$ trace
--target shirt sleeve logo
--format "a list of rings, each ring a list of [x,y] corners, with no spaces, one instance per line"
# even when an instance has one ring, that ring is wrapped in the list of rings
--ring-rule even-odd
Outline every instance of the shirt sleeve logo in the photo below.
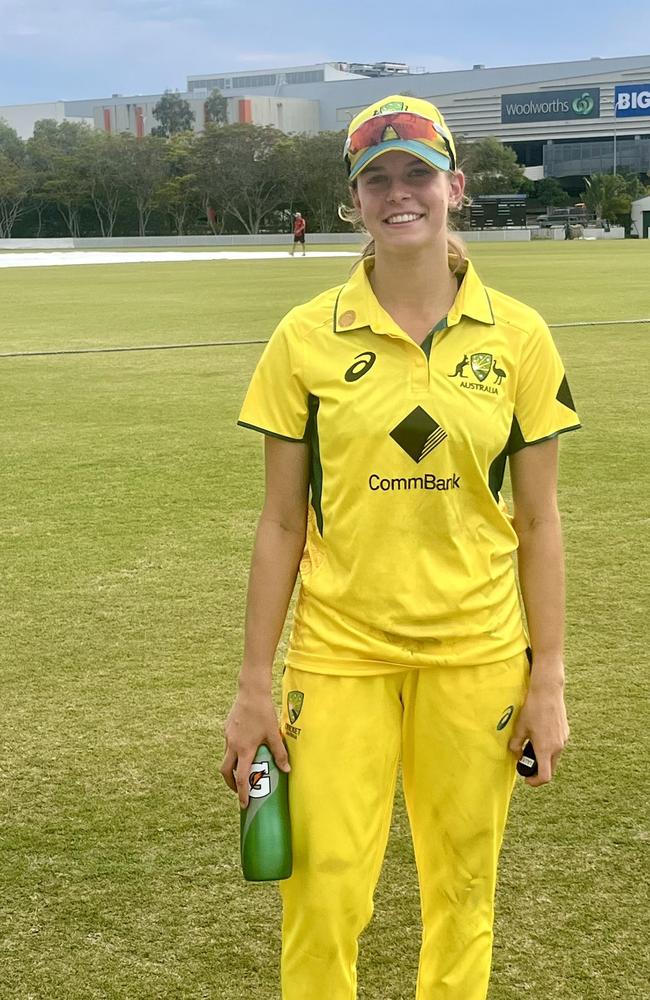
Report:
[[[354,363],[345,373],[344,377],[346,382],[350,383],[358,380],[370,371],[376,360],[376,354],[372,352],[365,352],[355,357]]]

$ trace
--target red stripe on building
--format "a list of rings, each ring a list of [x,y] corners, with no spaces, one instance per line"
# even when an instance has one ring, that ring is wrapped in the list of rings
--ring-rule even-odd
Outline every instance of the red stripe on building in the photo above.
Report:
[[[239,99],[239,123],[252,123],[252,103],[250,99]]]
[[[110,109],[104,109],[103,113],[104,123],[104,130],[109,133],[112,131],[111,124],[111,113]]]
[[[141,106],[136,106],[135,111],[135,121],[136,137],[141,139],[144,135],[144,123],[143,110]]]

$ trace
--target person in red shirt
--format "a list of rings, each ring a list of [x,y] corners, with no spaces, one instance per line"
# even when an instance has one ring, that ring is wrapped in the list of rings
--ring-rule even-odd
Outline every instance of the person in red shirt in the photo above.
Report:
[[[294,216],[293,231],[293,245],[290,254],[294,257],[296,249],[299,244],[302,246],[302,256],[306,256],[305,247],[305,239],[306,223],[300,212],[296,212]]]

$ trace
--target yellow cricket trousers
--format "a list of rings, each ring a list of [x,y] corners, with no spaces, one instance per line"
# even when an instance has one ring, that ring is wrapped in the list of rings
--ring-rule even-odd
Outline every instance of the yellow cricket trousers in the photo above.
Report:
[[[527,690],[529,670],[525,652],[501,663],[469,667],[432,667],[376,676],[354,677],[316,674],[287,667],[283,682],[283,727],[291,759],[290,794],[294,858],[293,876],[281,884],[283,903],[282,1000],[355,1000],[358,938],[372,916],[373,896],[385,852],[400,760],[419,878],[423,927],[416,1000],[486,1000],[491,963],[493,912],[498,857],[515,776],[515,760],[507,746]]]

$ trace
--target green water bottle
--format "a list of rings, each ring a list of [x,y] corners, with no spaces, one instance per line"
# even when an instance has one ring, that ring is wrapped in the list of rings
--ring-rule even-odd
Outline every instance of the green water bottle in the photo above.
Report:
[[[240,813],[240,840],[242,871],[247,881],[274,881],[288,878],[292,871],[291,833],[288,800],[288,775],[277,768],[272,754],[266,745],[260,745],[249,773],[249,805]]]

